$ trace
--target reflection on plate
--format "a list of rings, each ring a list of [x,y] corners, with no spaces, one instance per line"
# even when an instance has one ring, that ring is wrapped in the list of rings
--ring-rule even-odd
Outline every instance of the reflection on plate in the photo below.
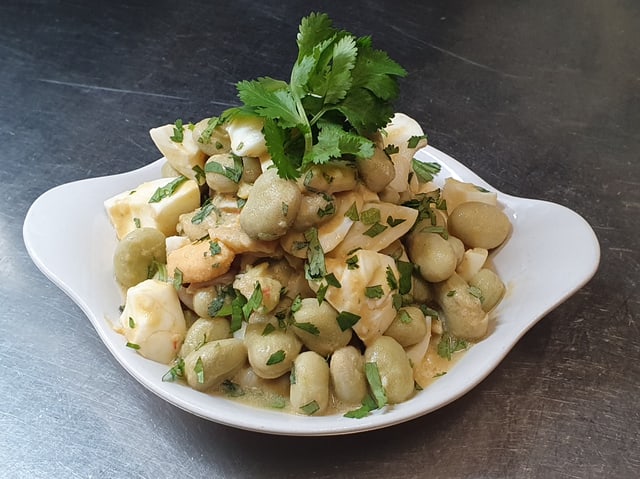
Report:
[[[435,410],[460,397],[479,383],[494,369],[525,332],[547,313],[585,284],[594,274],[599,262],[599,244],[590,226],[575,212],[556,204],[498,194],[498,199],[513,223],[513,234],[506,244],[492,255],[492,261],[499,275],[508,286],[509,293],[494,313],[494,329],[488,337],[471,348],[448,373],[404,403],[378,411],[363,419],[344,418],[340,415],[318,417],[296,416],[274,410],[253,408],[224,398],[198,392],[178,383],[163,382],[161,378],[169,367],[145,359],[125,345],[125,338],[111,330],[110,321],[118,318],[122,297],[112,275],[112,254],[117,240],[103,207],[104,199],[160,176],[161,159],[149,165],[128,173],[79,181],[53,188],[37,199],[31,207],[24,222],[23,235],[28,252],[39,269],[74,300],[90,319],[105,344],[125,369],[147,388],[165,400],[191,413],[219,423],[248,430],[277,434],[306,436],[346,434],[376,429],[407,421]],[[449,176],[493,190],[493,188],[457,161],[432,147],[428,147],[415,154],[419,160],[439,162],[442,166],[440,181]],[[65,235],[52,235],[51,231],[62,231]]]

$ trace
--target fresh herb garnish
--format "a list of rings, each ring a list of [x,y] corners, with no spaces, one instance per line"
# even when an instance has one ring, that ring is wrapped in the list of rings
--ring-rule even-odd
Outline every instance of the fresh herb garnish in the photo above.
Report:
[[[173,131],[173,135],[169,138],[174,142],[179,143],[183,143],[182,142],[184,138],[184,129],[183,122],[181,119],[177,119],[174,124]]]
[[[438,163],[432,162],[422,162],[414,158],[411,161],[411,166],[417,177],[419,182],[424,183],[428,182],[433,180],[435,175],[441,171],[441,167]]]
[[[243,81],[237,84],[238,95],[244,106],[225,111],[222,116],[228,118],[242,114],[256,115],[264,121],[263,132],[269,152],[281,178],[297,179],[309,165],[321,164],[347,156],[370,159],[374,151],[374,144],[367,136],[388,124],[394,112],[392,102],[398,95],[398,78],[406,75],[406,71],[384,52],[374,49],[370,37],[358,38],[348,32],[334,28],[330,19],[326,14],[313,13],[301,20],[297,40],[299,52],[288,82],[265,77],[250,81]]]
[[[314,400],[300,407],[301,411],[308,415],[312,415],[320,409],[320,407],[317,402]]]
[[[281,362],[285,359],[286,355],[285,351],[283,350],[279,350],[274,353],[270,355],[270,356],[266,362],[267,367],[268,366],[280,363]]]
[[[204,171],[207,173],[214,173],[222,175],[235,183],[239,182],[242,176],[244,169],[242,157],[232,154],[233,162],[233,167],[224,166],[216,161],[209,160],[205,165]]]
[[[163,199],[170,196],[175,193],[178,188],[183,182],[187,181],[187,178],[183,176],[179,176],[174,179],[166,185],[158,188],[154,193],[149,200],[149,203],[154,203],[159,202]]]
[[[383,387],[377,363],[373,362],[367,362],[365,365],[365,374],[375,401],[378,407],[381,408],[386,405],[388,401],[384,387]]]
[[[366,230],[363,234],[372,238],[380,234],[388,228],[389,227],[381,224],[382,223],[375,222],[370,228]]]
[[[201,357],[198,357],[198,358],[194,367],[193,370],[196,374],[197,381],[200,385],[204,383],[204,365]]]
[[[184,358],[178,357],[175,361],[173,366],[162,376],[162,381],[167,382],[174,381],[178,378],[182,378],[184,375],[184,365],[185,367]]]
[[[320,332],[316,325],[310,322],[304,322],[302,323],[298,322],[294,322],[293,325],[301,330],[302,330],[315,336],[319,336]]]
[[[240,397],[246,394],[243,389],[240,385],[228,379],[222,382],[221,387],[222,391],[226,394],[231,397]]]
[[[360,320],[360,316],[347,311],[343,311],[338,314],[337,318],[336,318],[341,330],[344,331],[352,327]]]
[[[377,285],[373,286],[369,286],[365,287],[365,293],[364,293],[367,298],[376,299],[377,299],[381,298],[384,294],[384,292],[381,285]]]
[[[197,225],[202,223],[212,212],[216,211],[215,205],[211,202],[211,198],[207,198],[197,212],[193,215],[191,219],[191,223]]]
[[[437,352],[439,356],[446,359],[451,360],[454,353],[467,349],[468,343],[464,340],[456,338],[447,333],[444,333],[441,338],[437,346]]]

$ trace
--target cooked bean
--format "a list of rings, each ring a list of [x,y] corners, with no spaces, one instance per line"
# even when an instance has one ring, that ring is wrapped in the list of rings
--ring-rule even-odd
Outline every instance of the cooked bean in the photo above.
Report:
[[[456,256],[450,243],[437,233],[425,232],[417,228],[409,237],[407,241],[407,252],[409,257],[414,264],[418,265],[421,276],[426,280],[430,282],[438,282],[447,279],[455,270],[457,262]]]
[[[200,391],[205,391],[219,385],[226,379],[230,379],[245,363],[247,356],[247,351],[242,339],[229,338],[205,343],[204,345],[188,354],[184,359],[184,373],[188,384],[193,388]]]
[[[118,282],[125,287],[130,287],[147,279],[150,267],[154,261],[161,263],[166,263],[166,254],[165,237],[163,233],[156,229],[146,227],[134,229],[119,241],[115,249],[113,262],[115,275]]]
[[[330,374],[334,392],[337,398],[345,403],[354,404],[361,402],[367,393],[367,383],[364,371],[364,358],[360,352],[353,346],[347,346],[337,350],[331,355],[330,364]]]
[[[300,207],[302,195],[297,185],[293,182],[279,177],[276,169],[272,168],[266,170],[256,181],[240,214],[240,223],[242,228],[251,238],[268,241],[277,239],[285,234],[293,223]]]
[[[480,300],[469,287],[469,286],[458,274],[454,273],[450,278],[443,282],[435,285],[436,300],[442,308],[445,318],[446,329],[455,337],[473,340],[480,339],[487,333],[488,327],[488,315],[482,308]]]
[[[414,392],[414,386],[413,369],[403,348],[396,340],[388,336],[381,336],[374,341],[370,346],[366,348],[364,357],[366,363],[376,363],[380,375],[381,381],[389,403],[394,404],[404,401]]]
[[[312,351],[306,351],[298,355],[295,360],[292,371],[290,393],[290,401],[293,408],[296,412],[309,415],[322,415],[326,410],[329,403],[329,389],[330,377],[329,366],[322,356]]]
[[[506,289],[504,284],[495,272],[487,268],[483,268],[470,279],[469,285],[478,288],[482,294],[482,309],[485,311],[490,311],[498,304],[504,295]]]
[[[361,179],[370,190],[374,192],[380,192],[394,179],[396,174],[394,165],[391,159],[381,145],[376,145],[374,154],[371,158],[365,159],[358,159],[356,162],[357,169]]]
[[[307,298],[302,299],[300,308],[294,314],[295,321],[293,330],[307,348],[314,351],[323,356],[327,356],[337,349],[347,345],[351,339],[352,335],[352,331],[350,328],[342,331],[337,320],[338,312],[328,302],[324,301],[319,304],[317,298]]]
[[[296,231],[304,231],[312,226],[321,224],[328,220],[335,214],[336,208],[336,200],[334,196],[327,193],[322,193],[308,192],[302,195],[300,207],[298,213],[291,228]]]
[[[216,118],[206,118],[196,123],[193,129],[193,136],[196,140],[198,148],[204,153],[209,156],[222,153],[227,153],[230,149],[230,140],[227,131],[221,126],[215,126]]]
[[[399,310],[391,324],[384,334],[393,338],[402,346],[405,347],[415,344],[421,341],[427,332],[427,327],[424,315],[418,307],[408,306]]]
[[[489,249],[495,248],[504,242],[511,228],[511,225],[507,215],[496,206],[480,202],[467,202],[461,204],[452,211],[449,217],[449,230],[451,234],[461,239],[467,246]]]
[[[242,158],[230,153],[212,155],[205,163],[206,181],[208,186],[214,191],[220,193],[237,193],[239,184],[243,171],[243,165]]]
[[[193,351],[201,347],[208,342],[230,338],[231,336],[230,324],[228,319],[219,317],[214,318],[200,318],[195,321],[187,331],[186,335],[179,354],[180,357],[184,358]]]
[[[332,163],[331,164],[313,165],[302,178],[303,185],[307,190],[317,192],[334,193],[352,190],[357,186],[357,180],[356,169],[352,166],[345,163]]]
[[[264,378],[276,378],[290,371],[294,361],[300,352],[302,343],[290,329],[282,329],[272,323],[253,323],[247,326],[245,334],[245,343],[247,347],[249,361],[256,374]],[[272,324],[270,328],[267,324]]]

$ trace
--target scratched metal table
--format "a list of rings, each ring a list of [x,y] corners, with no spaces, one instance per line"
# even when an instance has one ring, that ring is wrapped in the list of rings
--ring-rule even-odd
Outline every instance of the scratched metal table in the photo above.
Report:
[[[0,384],[0,476],[9,478],[132,477],[318,477],[638,477],[640,470],[640,344],[638,303],[640,211],[640,4],[631,0],[616,2],[574,1],[466,2],[445,1],[263,2],[243,0],[232,2],[101,1],[95,2],[5,0],[0,6],[0,273]],[[502,192],[554,201],[577,211],[593,226],[602,247],[601,267],[590,283],[531,329],[490,376],[460,400],[413,422],[355,436],[298,439],[246,432],[210,423],[173,407],[143,388],[113,359],[82,312],[31,264],[22,242],[21,225],[29,205],[48,188],[72,180],[127,171],[158,157],[147,129],[180,118],[203,118],[236,103],[234,83],[262,75],[285,78],[296,52],[294,39],[299,19],[312,10],[327,11],[339,26],[360,35],[368,34],[410,72],[396,106],[422,123],[433,145],[459,159]]]

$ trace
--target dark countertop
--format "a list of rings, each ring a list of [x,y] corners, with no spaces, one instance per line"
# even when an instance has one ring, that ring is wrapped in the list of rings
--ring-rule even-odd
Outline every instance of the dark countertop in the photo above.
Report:
[[[128,477],[499,477],[626,478],[640,475],[640,344],[638,303],[640,210],[640,6],[639,2],[551,1],[489,2],[428,1],[308,2],[177,2],[133,0],[125,2],[7,1],[0,4],[0,247],[0,329],[0,475],[13,478]],[[494,372],[476,388],[452,404],[409,423],[355,436],[298,439],[245,432],[199,419],[159,399],[129,376],[110,354],[81,310],[37,270],[24,249],[21,226],[30,204],[48,188],[73,180],[131,170],[159,157],[148,135],[149,128],[184,118],[201,119],[236,103],[234,82],[263,75],[287,76],[296,52],[294,38],[300,18],[312,10],[327,11],[338,25],[361,36],[367,34],[410,72],[396,107],[420,121],[434,146],[460,160],[502,192],[557,202],[579,212],[592,226],[601,244],[601,267],[589,283],[530,330]]]

